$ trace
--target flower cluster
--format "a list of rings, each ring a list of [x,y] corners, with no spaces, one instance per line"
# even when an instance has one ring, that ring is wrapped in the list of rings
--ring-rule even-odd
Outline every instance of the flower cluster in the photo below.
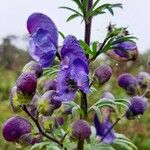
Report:
[[[58,31],[56,26],[52,20],[47,16],[41,13],[34,13],[27,19],[27,27],[29,34],[29,53],[34,60],[25,65],[20,75],[11,91],[10,98],[10,102],[12,107],[15,112],[24,111],[32,120],[38,128],[39,132],[35,134],[29,120],[19,116],[13,117],[7,120],[3,126],[3,135],[6,140],[10,142],[15,142],[23,145],[34,144],[41,141],[44,137],[56,143],[60,147],[62,148],[64,143],[65,138],[71,143],[77,140],[78,144],[77,149],[83,150],[84,140],[88,142],[93,132],[90,125],[92,123],[88,121],[88,116],[92,109],[94,111],[93,120],[96,132],[95,139],[98,139],[99,143],[103,142],[109,144],[114,142],[117,137],[116,133],[113,128],[120,119],[119,118],[114,124],[111,118],[113,113],[116,113],[116,109],[115,105],[120,104],[113,94],[109,92],[104,92],[96,103],[89,108],[88,107],[88,94],[92,93],[92,88],[96,87],[101,88],[111,77],[113,73],[113,69],[108,64],[104,63],[95,69],[94,73],[90,72],[90,64],[91,60],[95,60],[101,53],[103,53],[117,61],[128,61],[137,59],[138,52],[136,44],[123,34],[120,38],[121,30],[115,28],[110,31],[104,42],[100,45],[100,49],[98,49],[97,45],[93,45],[93,52],[90,48],[87,41],[81,43],[75,36],[69,35],[65,37],[62,45],[58,47]],[[145,97],[147,93],[147,88],[149,88],[150,76],[147,72],[141,72],[135,77],[130,73],[125,73],[119,76],[118,81],[119,86],[125,90],[128,95],[133,96],[130,101],[122,101],[129,103],[125,106],[129,108],[125,112],[124,116],[128,119],[132,119],[139,115],[142,115],[145,111],[147,107],[147,98]],[[55,66],[59,66],[59,68],[53,75],[49,75],[53,72],[49,70]],[[77,105],[79,94],[81,98],[81,104]],[[89,53],[85,55],[85,53],[88,48]],[[91,1],[89,5],[93,5]]]

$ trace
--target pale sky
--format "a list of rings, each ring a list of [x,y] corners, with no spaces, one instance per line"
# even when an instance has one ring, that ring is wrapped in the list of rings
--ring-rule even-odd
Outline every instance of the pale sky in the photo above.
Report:
[[[59,6],[73,6],[71,0],[0,0],[1,3],[0,8],[0,38],[10,34],[23,35],[27,33],[26,26],[26,21],[29,15],[35,12],[41,12],[46,14],[53,19],[58,29],[64,33],[65,35],[72,34],[79,38],[83,38],[84,24],[79,23],[82,21],[79,19],[66,23],[65,21],[70,12],[66,11],[67,10],[58,9]],[[116,9],[115,12],[115,17],[108,14],[96,17],[93,21],[92,36],[92,40],[102,41],[105,36],[106,31],[106,27],[110,21],[115,24],[119,26],[129,26],[129,31],[139,38],[138,42],[139,51],[142,52],[150,48],[150,7],[149,9],[150,4],[149,0],[101,0],[102,2],[123,3],[124,10]]]

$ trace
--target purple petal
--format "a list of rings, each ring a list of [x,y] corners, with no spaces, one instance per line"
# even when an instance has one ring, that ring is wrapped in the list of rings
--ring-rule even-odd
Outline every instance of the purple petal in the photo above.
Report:
[[[53,21],[47,16],[41,13],[32,13],[34,14],[30,15],[27,21],[27,28],[30,34],[33,34],[39,30],[37,29],[43,29],[48,31],[49,32],[51,36],[51,40],[53,44],[54,44],[57,49],[58,45],[58,32],[56,27]]]
[[[94,118],[94,123],[96,130],[97,136],[100,136],[102,139],[103,137],[107,131],[111,128],[112,125],[110,121],[108,120],[110,119],[107,119],[101,123],[100,122],[96,114]],[[116,137],[115,138],[115,134],[113,130],[111,130],[105,137],[103,140],[105,143],[109,143],[108,144],[113,142]]]
[[[47,67],[53,62],[56,52],[56,48],[51,41],[51,37],[48,31],[41,29],[40,29],[32,35],[30,39],[30,41],[29,52],[33,59],[35,59],[35,60],[40,62],[41,63],[43,67]]]
[[[80,58],[88,67],[88,62],[86,57],[81,47],[79,42],[74,36],[70,35],[65,38],[63,46],[61,50],[61,55],[62,59],[67,56],[70,60],[71,65],[72,63],[75,59]]]

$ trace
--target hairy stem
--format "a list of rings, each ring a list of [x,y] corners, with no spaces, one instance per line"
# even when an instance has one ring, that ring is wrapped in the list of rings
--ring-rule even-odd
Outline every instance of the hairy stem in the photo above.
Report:
[[[111,131],[114,127],[125,115],[124,113],[121,117],[117,118],[117,119],[107,131],[104,135],[100,141],[101,143],[105,138]]]
[[[60,146],[63,147],[63,144],[56,139],[52,137],[49,135],[48,135],[44,132],[39,124],[38,120],[38,116],[37,114],[37,118],[34,118],[30,113],[26,107],[27,106],[23,105],[22,108],[26,114],[30,117],[31,117],[31,118],[34,122],[38,129],[41,134],[50,140],[56,143]]]

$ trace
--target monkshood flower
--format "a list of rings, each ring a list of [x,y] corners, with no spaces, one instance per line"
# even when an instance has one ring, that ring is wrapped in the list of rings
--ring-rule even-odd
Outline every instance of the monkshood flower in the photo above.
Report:
[[[114,142],[112,141],[114,141],[116,137],[115,138],[115,133],[113,129],[109,131],[109,132],[106,136],[105,135],[107,132],[111,127],[112,125],[110,121],[110,116],[108,116],[105,118],[103,118],[102,122],[100,122],[98,117],[95,113],[94,120],[94,124],[96,129],[96,133],[98,137],[102,138],[105,136],[104,140],[103,138],[103,142],[104,142],[109,144]]]
[[[37,85],[37,78],[35,73],[31,72],[24,72],[26,73],[22,73],[17,80],[16,84],[17,88],[17,93],[19,102],[22,104],[26,104],[30,102],[35,94],[36,89]]]
[[[61,52],[62,61],[61,63],[60,70],[58,73],[56,81],[57,85],[56,88],[57,94],[54,99],[58,99],[62,101],[69,101],[73,100],[76,92],[79,89],[86,93],[90,92],[89,91],[89,80],[88,75],[89,71],[88,62],[86,57],[79,43],[75,37],[70,35],[71,36],[66,37],[66,38],[62,47]]]
[[[72,127],[72,133],[73,137],[74,137],[80,140],[84,139],[88,139],[90,137],[91,133],[91,129],[89,125],[86,121],[79,119],[81,120],[75,120],[77,121],[73,122]]]
[[[129,119],[135,119],[133,118],[139,115],[142,115],[145,111],[147,107],[148,103],[148,102],[147,98],[139,96],[136,96],[131,99],[131,104],[129,106],[128,110],[126,112],[126,118]]]
[[[106,82],[111,78],[112,74],[112,70],[110,66],[106,64],[102,64],[102,65],[98,67],[95,71],[94,76],[94,80],[98,82],[100,86],[101,85],[104,84]]]
[[[127,73],[124,73],[120,75],[118,79],[118,82],[119,86],[126,90],[127,94],[132,95],[136,95],[137,89],[137,84],[138,86],[137,82],[138,83],[136,78],[131,74]]]
[[[57,46],[58,48],[58,32],[56,27],[52,20],[47,16],[43,14],[39,13],[34,13],[28,18],[27,23],[27,28],[30,34],[29,52],[32,58],[42,64],[43,67],[49,67],[53,61],[55,57]]]
[[[34,61],[31,61],[25,65],[22,71],[23,72],[32,72],[36,74],[37,78],[41,77],[43,73],[43,70],[42,65]]]
[[[52,90],[56,90],[56,80],[47,80],[44,85],[44,90],[47,91]]]
[[[142,87],[147,87],[150,83],[150,74],[146,72],[140,72],[136,77],[139,85]]]
[[[138,55],[138,50],[136,44],[134,42],[127,41],[119,43],[113,46],[115,47],[111,50],[107,51],[107,53],[105,53],[113,59],[119,61],[125,61],[136,60],[136,59]]]
[[[10,142],[18,142],[19,138],[25,134],[30,133],[31,133],[31,131],[32,127],[30,122],[26,119],[22,117],[18,116],[14,116],[16,117],[13,117],[7,120],[4,124],[2,129],[3,135],[3,136],[5,139],[6,140]]]

